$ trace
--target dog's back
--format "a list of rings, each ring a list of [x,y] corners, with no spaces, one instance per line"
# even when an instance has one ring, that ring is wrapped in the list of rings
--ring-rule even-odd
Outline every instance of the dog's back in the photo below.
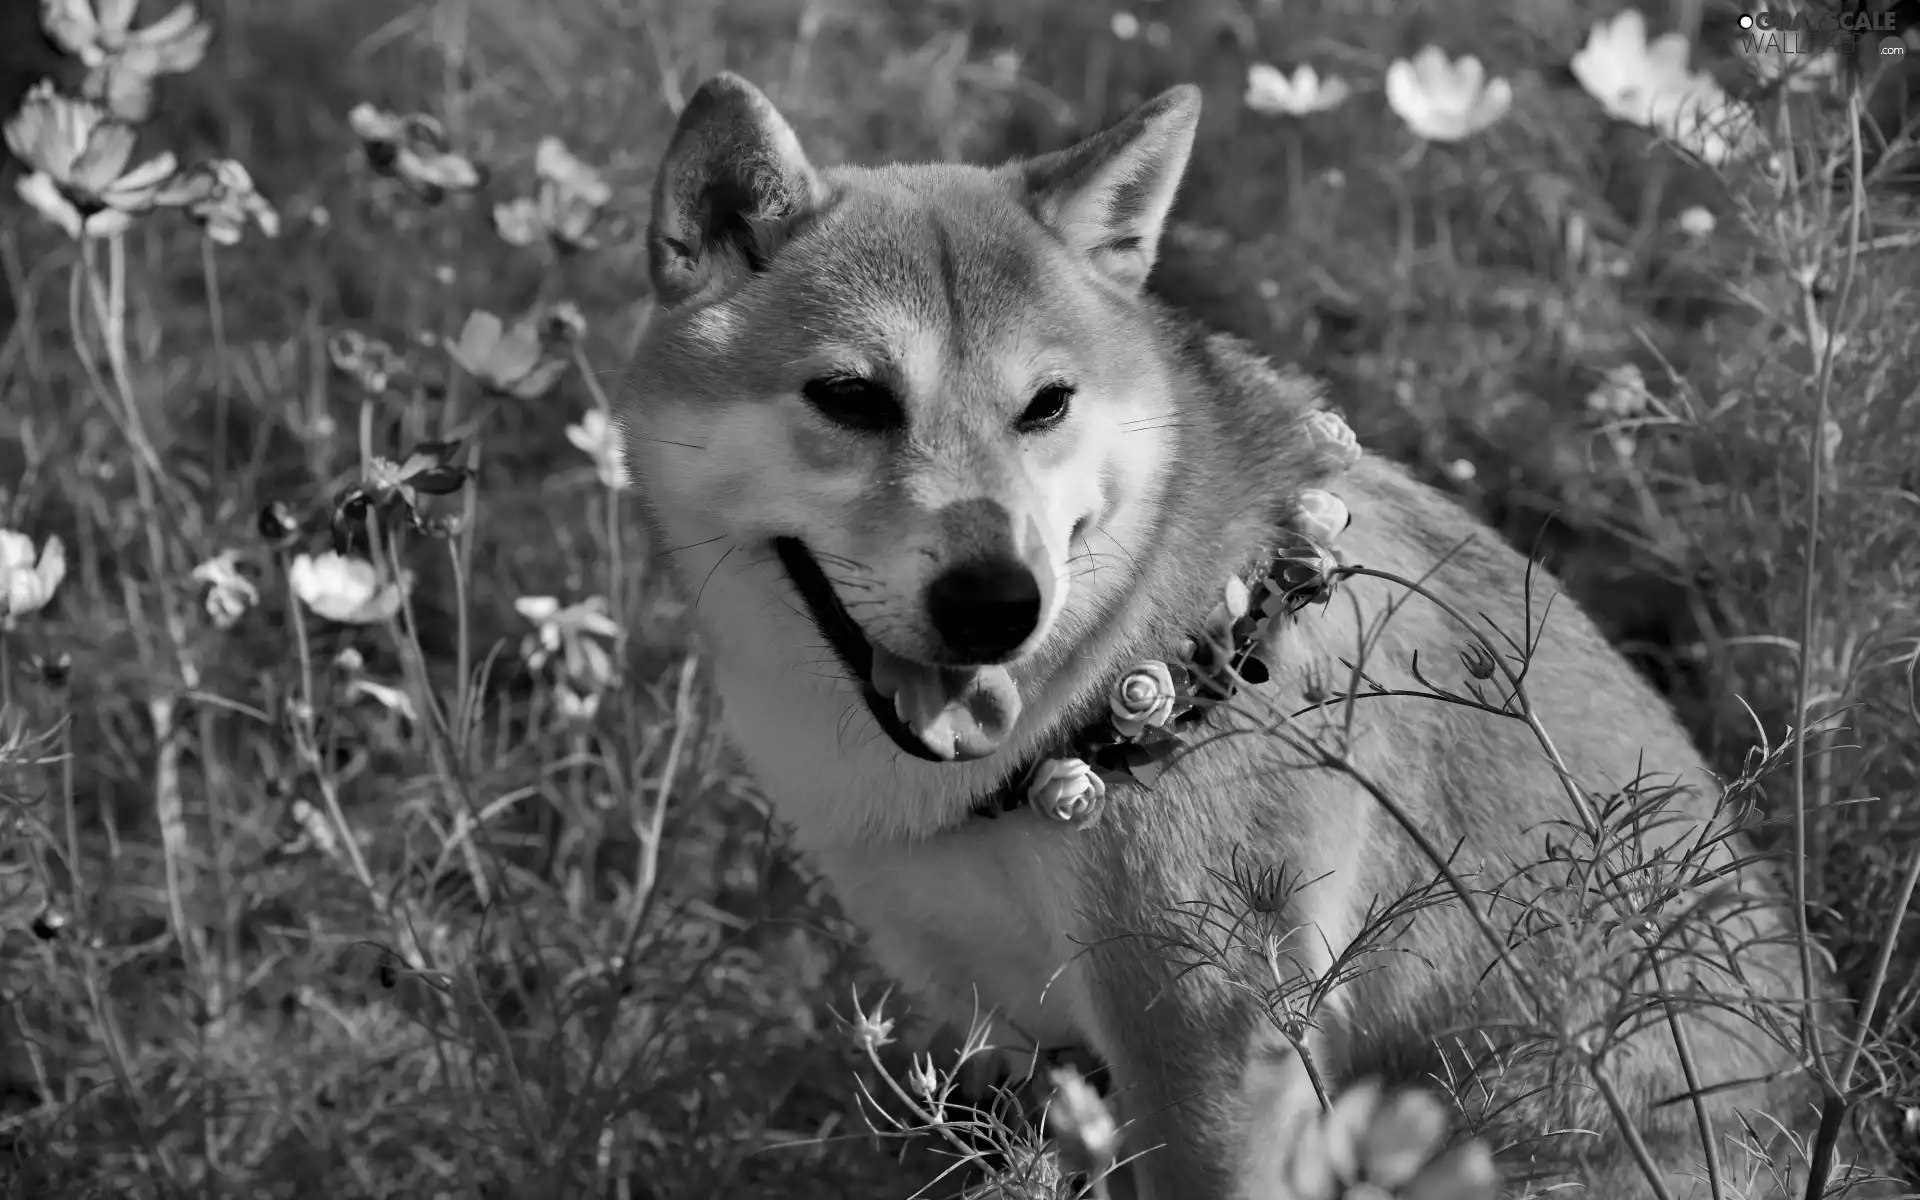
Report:
[[[1449,1081],[1467,1111],[1480,1111],[1512,1180],[1584,1178],[1596,1199],[1650,1195],[1640,1167],[1619,1137],[1580,1134],[1617,1128],[1599,1088],[1603,1077],[1682,1197],[1694,1186],[1700,1130],[1661,995],[1684,1032],[1724,1160],[1750,1170],[1728,1147],[1744,1135],[1736,1112],[1809,1130],[1813,1096],[1794,1057],[1774,1034],[1794,1026],[1799,969],[1772,870],[1750,862],[1739,813],[1721,811],[1722,790],[1667,704],[1554,583],[1453,501],[1387,461],[1366,455],[1338,483],[1354,522],[1338,539],[1344,560],[1410,579],[1454,610],[1374,576],[1358,576],[1279,635],[1266,659],[1274,670],[1242,728],[1291,719],[1295,734],[1211,746],[1096,833],[1113,840],[1102,904],[1117,915],[1107,930],[1168,928],[1140,910],[1139,896],[1211,901],[1214,915],[1247,911],[1246,870],[1231,888],[1216,877],[1228,861],[1293,871],[1298,891],[1239,931],[1242,979],[1272,998],[1288,990],[1252,949],[1277,938],[1281,960],[1310,976],[1347,978],[1319,1002],[1302,1037],[1328,1082],[1371,1076],[1425,1087]],[[1267,366],[1236,340],[1186,331],[1181,344],[1202,350],[1194,380],[1223,429],[1291,428],[1311,385]],[[1181,986],[1173,972],[1147,972],[1114,1007],[1116,1021],[1138,1011],[1140,1041],[1167,1038],[1164,990]],[[1473,687],[1497,707],[1508,693],[1475,632],[1522,671],[1525,701],[1538,726],[1456,702]],[[1160,545],[1204,546],[1219,524],[1210,501],[1176,511]],[[1419,915],[1377,939],[1364,926],[1404,896]],[[1472,892],[1484,924],[1454,895],[1429,857],[1436,850]],[[1297,1120],[1319,1103],[1296,1075],[1291,1118],[1270,1107],[1267,1121]],[[1295,1049],[1262,1030],[1253,1037],[1297,1073]],[[1601,837],[1579,815],[1552,756],[1559,756]],[[1573,1045],[1601,1052],[1603,1072],[1584,1070]],[[1309,1011],[1308,989],[1296,984],[1281,1005]],[[1424,849],[1395,821],[1388,802],[1425,835]],[[1248,479],[1223,444],[1214,465]],[[1205,571],[1175,555],[1170,570],[1197,579]],[[1491,934],[1507,947],[1514,971],[1498,966]],[[1358,699],[1304,713],[1344,692]],[[1429,682],[1455,697],[1423,696]]]

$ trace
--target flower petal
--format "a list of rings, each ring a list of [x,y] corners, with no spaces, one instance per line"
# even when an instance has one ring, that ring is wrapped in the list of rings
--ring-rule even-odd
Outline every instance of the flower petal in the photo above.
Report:
[[[20,197],[44,217],[61,227],[70,238],[79,239],[83,233],[81,214],[64,196],[52,178],[43,171],[31,174],[16,181],[16,190]]]
[[[549,135],[542,138],[536,149],[536,173],[541,179],[550,181],[564,191],[593,206],[603,206],[611,199],[611,190],[597,170],[573,154],[559,138]]]
[[[360,102],[350,110],[347,117],[349,126],[356,135],[364,141],[394,141],[400,136],[404,127],[401,119],[391,112],[366,102]]]
[[[1685,78],[1688,74],[1691,47],[1686,36],[1676,31],[1661,35],[1645,47],[1643,71],[1652,80]]]
[[[537,624],[546,622],[559,612],[561,607],[559,600],[552,596],[542,595],[538,596],[523,596],[516,599],[514,603],[515,610],[528,620]]]
[[[163,186],[176,173],[177,161],[171,151],[167,151],[157,155],[122,175],[99,192],[101,199],[115,207],[135,211],[145,211],[155,206]]]
[[[1389,1188],[1398,1188],[1414,1180],[1442,1143],[1448,1127],[1448,1115],[1440,1100],[1424,1092],[1406,1091],[1397,1094],[1383,1104],[1367,1125],[1361,1139],[1361,1151],[1368,1181]]]
[[[41,166],[63,182],[71,177],[73,164],[85,151],[95,129],[112,118],[107,111],[91,101],[63,96],[55,93],[51,81],[44,81],[35,88],[40,103],[49,120],[46,148],[49,157]]]
[[[95,17],[90,0],[42,0],[40,19],[42,28],[49,38],[68,53],[80,58],[85,65],[92,66],[104,55],[100,26]]]
[[[4,140],[10,151],[25,164],[34,169],[49,169],[52,165],[49,161],[58,133],[51,108],[50,81],[43,81],[31,89],[19,109],[4,122]],[[60,168],[64,173],[64,161]]]
[[[132,125],[142,124],[151,117],[155,104],[153,76],[139,64],[116,55],[90,71],[83,81],[81,91],[84,96],[103,105],[107,113],[116,121]]]
[[[256,193],[247,199],[246,206],[256,225],[264,235],[270,238],[278,238],[281,228],[280,215],[274,206]]]
[[[1471,132],[1484,131],[1505,117],[1511,108],[1512,94],[1510,82],[1501,76],[1488,83],[1473,110]]]
[[[24,533],[0,528],[0,575],[17,570],[30,568],[35,559],[35,548],[32,539]]]
[[[1344,1091],[1319,1121],[1327,1155],[1335,1175],[1344,1182],[1351,1183],[1359,1180],[1363,1138],[1379,1107],[1381,1092],[1377,1081],[1363,1080]]]
[[[40,553],[35,572],[49,595],[54,591],[65,578],[67,566],[63,542],[57,535],[49,535]]]
[[[479,168],[469,159],[453,153],[422,154],[410,148],[402,147],[396,160],[396,169],[402,177],[418,185],[450,191],[470,191],[480,186],[482,178]]]
[[[68,184],[97,196],[122,175],[134,149],[137,134],[128,126],[117,123],[102,123],[92,130],[83,151],[72,162]]]
[[[512,383],[508,390],[516,399],[527,400],[537,399],[547,393],[567,370],[571,364],[569,359],[555,357],[544,359]]]
[[[203,61],[212,37],[212,26],[199,21],[193,3],[182,3],[159,21],[135,34],[125,58],[129,66],[149,76],[188,73]]]
[[[83,225],[83,236],[89,238],[109,238],[131,229],[135,221],[135,215],[118,209],[108,208],[92,214],[85,218]]]
[[[537,203],[532,197],[518,197],[511,201],[494,205],[493,222],[497,235],[510,245],[522,248],[531,247],[541,242],[548,234]]]
[[[1455,93],[1463,98],[1471,97],[1479,93],[1485,85],[1487,77],[1483,64],[1476,56],[1467,55],[1457,61],[1454,65],[1450,80]]]
[[[93,0],[100,26],[109,39],[123,38],[130,28],[139,6],[140,0]]]
[[[197,12],[194,3],[186,2],[178,5],[164,16],[133,34],[130,40],[136,43],[148,43],[170,41],[192,30],[197,21]]]
[[[577,625],[581,631],[612,639],[618,639],[622,632],[620,625],[604,612],[583,605],[577,607]]]
[[[1421,86],[1416,67],[1407,59],[1398,59],[1390,65],[1385,75],[1385,95],[1390,108],[1417,134],[1424,125],[1426,116],[1431,107]]]
[[[1403,1200],[1492,1200],[1496,1193],[1498,1175],[1490,1150],[1484,1142],[1473,1140],[1451,1151],[1425,1169],[1403,1194]]]
[[[494,371],[503,382],[510,384],[522,378],[536,368],[543,356],[543,347],[537,323],[523,314],[506,327],[491,357]]]
[[[1253,63],[1248,68],[1244,103],[1251,110],[1265,114],[1282,114],[1290,111],[1291,83],[1283,72],[1268,63]]]
[[[460,367],[475,376],[489,379],[493,377],[493,359],[501,338],[503,327],[500,317],[484,310],[474,310],[467,318],[457,339],[447,344],[448,353]]]

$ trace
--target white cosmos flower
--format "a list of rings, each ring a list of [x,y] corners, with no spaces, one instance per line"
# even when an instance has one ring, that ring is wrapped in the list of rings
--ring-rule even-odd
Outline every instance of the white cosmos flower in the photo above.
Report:
[[[1410,59],[1398,59],[1390,65],[1384,82],[1388,104],[1416,136],[1429,141],[1456,142],[1483,131],[1504,117],[1512,105],[1511,83],[1500,76],[1489,79],[1480,60],[1471,54],[1454,61],[1439,46],[1427,45]]]
[[[211,26],[200,20],[193,3],[182,3],[143,30],[131,28],[140,0],[41,0],[41,23],[49,38],[89,68],[81,90],[86,97],[100,101],[119,119],[137,123],[150,117],[153,105],[153,81],[160,75],[188,73],[203,60],[212,34]]]
[[[56,536],[48,536],[36,556],[33,540],[27,534],[0,528],[0,630],[12,630],[19,619],[37,613],[50,602],[66,573],[66,560],[63,542]]]
[[[537,627],[522,648],[529,669],[538,672],[553,663],[557,680],[584,694],[597,693],[609,686],[617,674],[616,664],[604,641],[617,642],[623,630],[609,614],[606,597],[593,596],[566,607],[554,596],[522,596],[515,601],[515,610]]]
[[[391,618],[398,612],[403,598],[404,577],[399,584],[382,580],[371,561],[329,552],[318,556],[303,554],[296,557],[289,569],[289,585],[296,596],[319,617],[343,624],[374,624]]]
[[[277,237],[280,229],[279,215],[271,203],[260,195],[249,172],[239,161],[228,159],[214,159],[195,165],[161,197],[162,204],[178,207],[218,245],[233,246],[241,241],[249,225],[257,226],[266,237]]]
[[[1585,405],[1590,412],[1603,419],[1624,419],[1634,417],[1646,411],[1652,404],[1651,392],[1639,367],[1632,362],[1622,362],[1607,370],[1599,382],[1586,398]]]
[[[17,182],[18,193],[29,205],[74,238],[103,237],[126,231],[137,216],[154,209],[176,169],[176,158],[167,151],[129,168],[137,136],[130,126],[117,121],[97,103],[60,96],[49,79],[32,87],[20,108],[3,126],[6,145],[31,171]]]
[[[1300,64],[1291,76],[1270,64],[1256,63],[1249,67],[1244,102],[1252,111],[1268,115],[1304,116],[1333,109],[1343,103],[1352,93],[1346,80],[1333,76],[1322,78],[1310,64]]]
[[[257,587],[239,571],[237,551],[229,549],[196,566],[191,573],[192,580],[209,586],[205,603],[207,612],[217,628],[224,630],[231,629],[260,599]]]
[[[1752,111],[1729,97],[1710,73],[1689,70],[1690,46],[1685,36],[1673,31],[1648,40],[1644,14],[1631,8],[1592,26],[1587,41],[1570,63],[1577,80],[1611,117],[1653,131],[1713,166],[1751,149],[1758,133]]]
[[[1703,239],[1712,235],[1718,223],[1713,213],[1703,206],[1693,205],[1683,210],[1678,216],[1677,221],[1682,231],[1690,237],[1697,239]]]
[[[626,486],[626,469],[621,435],[617,426],[602,409],[596,407],[586,410],[579,423],[567,425],[565,433],[569,441],[591,459],[600,482],[610,489],[619,490]]]
[[[487,173],[482,166],[464,155],[454,152],[444,126],[438,119],[422,113],[401,114],[361,101],[348,112],[348,123],[360,140],[368,162],[377,173],[401,180],[425,199],[437,203],[445,194],[471,192],[486,183]]]
[[[571,360],[551,353],[543,323],[535,313],[516,318],[510,326],[492,312],[477,310],[469,315],[457,340],[445,344],[453,361],[491,392],[523,400],[534,400],[548,392],[565,372]]]
[[[545,239],[566,250],[588,250],[598,245],[593,231],[613,191],[599,170],[573,154],[561,139],[550,135],[542,138],[536,151],[537,194],[497,204],[493,213],[497,233],[508,243],[526,248]]]

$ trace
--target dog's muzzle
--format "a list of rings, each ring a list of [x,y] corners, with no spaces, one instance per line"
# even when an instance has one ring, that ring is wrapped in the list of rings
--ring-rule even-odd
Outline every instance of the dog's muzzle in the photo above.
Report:
[[[774,538],[773,550],[820,632],[856,682],[877,724],[902,751],[926,761],[949,762],[987,758],[997,751],[1018,718],[1022,703],[1009,671],[1002,665],[941,666],[908,660],[870,641],[851,617],[816,558],[798,538]],[[959,656],[1004,657],[1016,651],[1040,624],[1043,603],[1038,582],[1021,564],[989,563],[946,573],[928,591],[929,614],[938,633]],[[1024,585],[1011,570],[1026,573]]]

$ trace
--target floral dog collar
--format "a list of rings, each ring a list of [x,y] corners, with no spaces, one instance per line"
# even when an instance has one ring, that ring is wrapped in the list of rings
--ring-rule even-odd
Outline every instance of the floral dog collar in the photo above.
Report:
[[[1337,495],[1319,488],[1304,488],[1293,497],[1276,540],[1248,579],[1239,574],[1227,577],[1221,598],[1173,662],[1146,659],[1112,681],[1107,716],[1067,739],[1062,756],[1043,757],[973,807],[974,815],[991,819],[1031,804],[1040,814],[1076,828],[1091,826],[1102,816],[1110,785],[1135,784],[1149,788],[1213,708],[1231,699],[1242,687],[1266,683],[1271,672],[1259,653],[1272,623],[1330,598],[1340,561],[1331,544],[1351,524],[1351,514]],[[1306,419],[1306,432],[1338,473],[1352,466],[1361,453],[1355,435],[1340,417],[1322,410]]]

